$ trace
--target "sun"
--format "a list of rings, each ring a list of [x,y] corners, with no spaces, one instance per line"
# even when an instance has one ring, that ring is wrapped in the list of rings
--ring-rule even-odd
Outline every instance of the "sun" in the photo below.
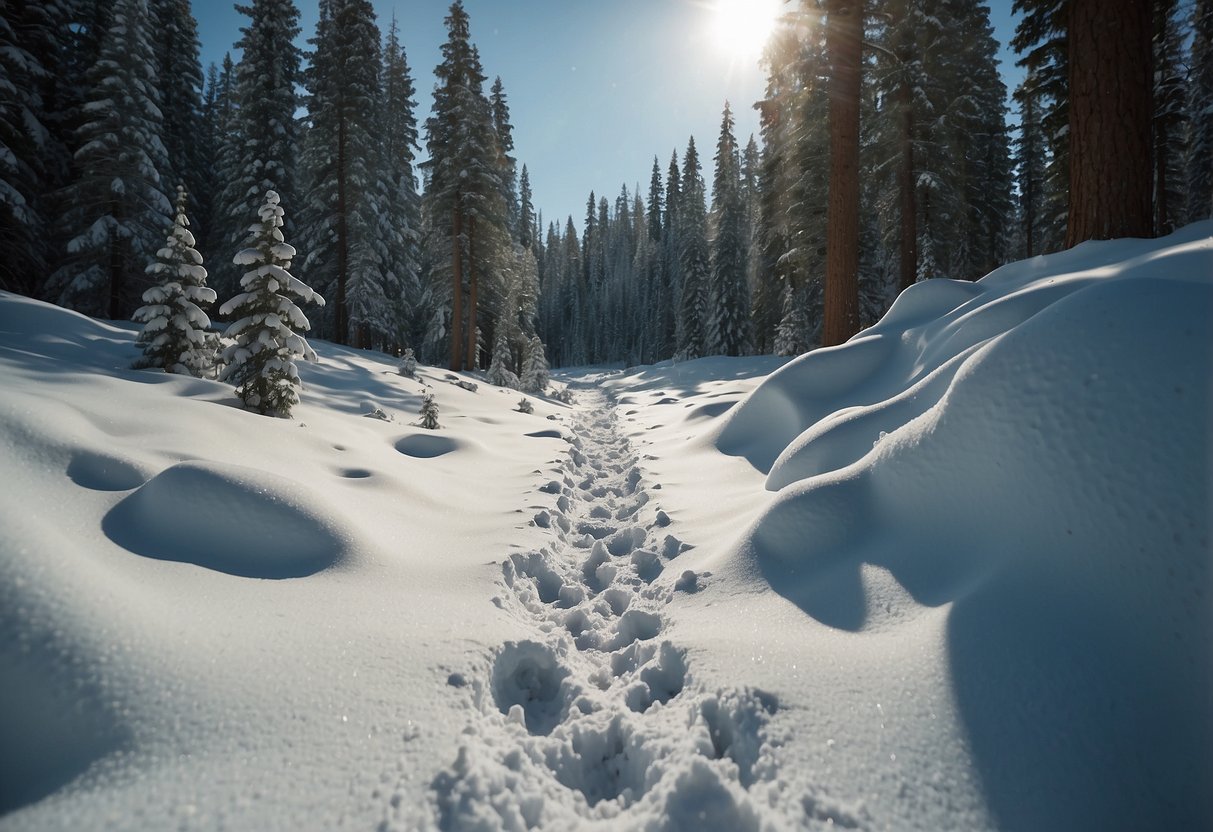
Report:
[[[781,0],[713,0],[713,28],[717,46],[733,57],[756,57],[760,55],[780,12]]]

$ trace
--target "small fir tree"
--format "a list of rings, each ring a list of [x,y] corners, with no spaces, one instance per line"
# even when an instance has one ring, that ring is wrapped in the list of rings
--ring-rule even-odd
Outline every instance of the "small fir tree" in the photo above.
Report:
[[[414,352],[411,348],[406,348],[400,360],[399,369],[400,375],[410,378],[415,378],[417,362]]]
[[[546,389],[550,381],[549,365],[547,360],[543,343],[537,335],[533,335],[528,342],[522,377],[522,390],[534,394],[542,394]]]
[[[517,411],[524,414],[533,414],[533,405],[527,398],[523,397],[519,402],[517,406]]]
[[[226,336],[236,341],[224,351],[223,361],[228,365],[222,378],[235,384],[239,395],[247,408],[264,415],[289,417],[291,408],[298,402],[299,381],[295,357],[315,362],[316,356],[300,333],[310,330],[310,323],[294,301],[311,302],[323,307],[325,299],[288,272],[296,250],[284,241],[282,230],[284,213],[277,193],[270,189],[259,212],[260,221],[250,228],[249,247],[237,253],[234,263],[248,268],[241,281],[242,293],[223,304],[219,314],[239,316],[226,330]]]
[[[502,387],[517,389],[520,383],[518,377],[509,366],[511,356],[508,336],[504,327],[499,326],[494,342],[494,347],[488,374],[489,383]]]
[[[421,427],[428,430],[435,430],[441,428],[438,419],[439,411],[433,393],[426,393],[423,398],[420,414],[421,414]]]
[[[810,348],[807,337],[809,325],[803,298],[788,284],[785,288],[783,296],[782,313],[774,341],[774,351],[778,356],[795,356],[807,352]]]
[[[133,320],[145,324],[136,341],[144,346],[144,357],[135,365],[140,368],[161,368],[167,372],[205,377],[213,373],[215,358],[214,341],[207,332],[210,322],[202,307],[214,302],[217,294],[206,285],[207,273],[191,232],[185,210],[186,194],[180,185],[177,190],[175,219],[164,246],[156,252],[156,261],[148,266],[146,272],[159,283],[143,293],[144,305],[134,313]]]

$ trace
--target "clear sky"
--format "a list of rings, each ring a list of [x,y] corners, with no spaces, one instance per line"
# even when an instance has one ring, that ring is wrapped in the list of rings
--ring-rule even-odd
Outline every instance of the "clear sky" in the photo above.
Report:
[[[501,76],[511,108],[517,159],[528,166],[537,206],[546,222],[572,216],[579,229],[590,189],[614,202],[622,184],[647,191],[653,156],[658,155],[663,175],[675,147],[681,157],[689,136],[694,134],[708,184],[724,100],[732,102],[740,144],[759,130],[753,103],[761,96],[766,81],[755,54],[745,41],[744,22],[726,20],[723,33],[716,0],[465,0],[473,40],[479,48],[488,80]],[[372,0],[385,32],[394,12],[418,92],[419,122],[428,115],[450,0]],[[204,64],[221,62],[247,19],[223,0],[194,0]],[[997,39],[1006,44],[1013,30],[1009,0],[990,2]],[[315,33],[318,0],[295,0],[301,12],[301,42]],[[1013,54],[1004,46],[1002,70],[1015,72]],[[733,0],[746,10],[779,0]]]

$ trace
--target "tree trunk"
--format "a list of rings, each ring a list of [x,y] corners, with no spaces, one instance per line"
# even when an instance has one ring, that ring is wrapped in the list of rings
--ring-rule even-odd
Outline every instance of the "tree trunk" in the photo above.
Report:
[[[900,287],[903,291],[916,282],[918,264],[917,235],[917,214],[913,144],[914,122],[912,104],[912,94],[909,79],[905,79],[899,89],[899,96],[902,110],[899,128],[900,162],[898,172],[900,219],[899,259]]]
[[[1066,244],[1068,248],[1086,240],[1152,236],[1151,126],[1153,118],[1151,24],[1152,3],[1145,0],[1070,0],[1068,29],[1069,87],[1070,206]]]
[[[829,0],[827,8],[827,51],[831,74],[829,81],[830,174],[827,222],[827,255],[824,306],[823,347],[843,343],[858,331],[859,180],[858,175],[860,104],[860,68],[862,21],[862,0]]]
[[[336,229],[337,243],[337,269],[335,319],[335,341],[340,344],[348,344],[348,313],[346,299],[346,294],[349,266],[349,238],[347,216],[346,175],[346,151],[345,126],[342,122],[339,127],[336,167],[337,173],[337,225]]]
[[[468,273],[469,291],[466,363],[469,370],[477,369],[478,358],[477,327],[478,292],[478,277],[475,267],[474,245],[475,241],[475,217],[469,217],[469,253]]]
[[[462,370],[462,290],[462,213],[457,199],[453,212],[452,257],[452,307],[451,330],[451,353],[449,370],[458,371]]]

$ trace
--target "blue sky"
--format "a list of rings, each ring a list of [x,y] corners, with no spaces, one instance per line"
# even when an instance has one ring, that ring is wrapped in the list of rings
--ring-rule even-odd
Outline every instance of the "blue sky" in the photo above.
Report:
[[[681,152],[693,133],[710,183],[712,158],[724,100],[732,102],[740,143],[759,129],[752,103],[761,96],[766,79],[754,58],[737,58],[721,46],[715,32],[714,0],[465,0],[473,40],[479,47],[486,74],[502,78],[510,102],[518,161],[528,164],[537,206],[547,222],[571,215],[579,229],[590,189],[613,200],[623,183],[646,192],[654,154],[665,171],[672,149]],[[419,118],[427,116],[450,0],[372,0],[384,31],[395,13],[418,92]],[[222,60],[247,20],[227,2],[195,0],[204,65]],[[990,4],[997,37],[1005,44],[1013,29],[1009,0],[995,0]],[[295,0],[301,12],[302,40],[314,34],[318,0]],[[1015,71],[1013,54],[1004,46],[1002,71]]]

